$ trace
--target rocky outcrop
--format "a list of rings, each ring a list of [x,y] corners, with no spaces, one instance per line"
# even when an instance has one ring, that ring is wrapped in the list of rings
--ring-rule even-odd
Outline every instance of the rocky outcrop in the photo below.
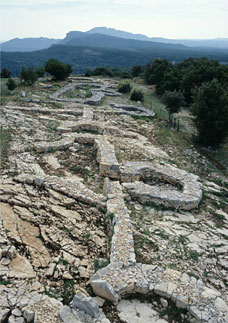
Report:
[[[103,202],[104,196],[101,194],[97,194],[87,188],[82,182],[78,181],[72,181],[62,178],[55,176],[49,176],[47,175],[43,177],[39,177],[26,174],[16,176],[15,181],[22,183],[25,183],[29,185],[34,185],[38,187],[45,187],[64,194],[68,196],[73,198],[78,201],[90,205],[94,205],[103,209],[105,208],[105,203]]]

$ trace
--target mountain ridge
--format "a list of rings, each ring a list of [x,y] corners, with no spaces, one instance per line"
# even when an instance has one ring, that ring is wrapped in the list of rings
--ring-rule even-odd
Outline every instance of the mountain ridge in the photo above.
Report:
[[[45,37],[29,38],[15,38],[10,40],[6,42],[1,42],[1,50],[9,52],[15,51],[19,51],[23,52],[28,51],[32,51],[44,49],[56,44],[64,44],[70,40],[72,41],[75,38],[88,38],[88,35],[92,35],[96,34],[103,35],[110,37],[114,37],[123,39],[126,41],[130,40],[141,41],[149,43],[154,42],[173,45],[181,45],[191,47],[208,47],[222,49],[228,49],[228,38],[201,39],[170,39],[162,37],[149,37],[145,35],[141,34],[136,34],[120,30],[114,28],[100,27],[95,27],[85,32],[79,31],[71,31],[66,34],[65,38],[61,39],[49,38]]]
[[[3,51],[11,52],[16,51],[21,51],[26,52],[44,49],[49,47],[54,44],[58,43],[61,40],[59,39],[43,37],[31,37],[29,38],[15,38],[8,41],[0,44],[2,52]]]

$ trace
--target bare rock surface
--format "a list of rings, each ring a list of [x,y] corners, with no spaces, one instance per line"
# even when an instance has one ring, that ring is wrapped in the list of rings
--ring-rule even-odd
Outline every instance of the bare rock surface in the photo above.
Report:
[[[228,184],[224,177],[213,170],[206,158],[202,157],[193,147],[183,148],[181,157],[176,161],[178,153],[177,149],[162,145],[157,136],[160,130],[153,119],[154,112],[146,110],[142,105],[133,106],[117,92],[118,82],[111,79],[72,77],[71,83],[61,82],[57,91],[46,83],[38,83],[33,93],[26,89],[26,97],[21,100],[21,95],[0,108],[1,115],[0,124],[4,135],[3,164],[0,180],[0,322],[76,322],[89,323],[148,322],[160,323],[171,322],[179,323],[188,322],[226,323],[228,319],[228,256],[228,213],[227,204]],[[202,177],[198,166],[205,171]]]

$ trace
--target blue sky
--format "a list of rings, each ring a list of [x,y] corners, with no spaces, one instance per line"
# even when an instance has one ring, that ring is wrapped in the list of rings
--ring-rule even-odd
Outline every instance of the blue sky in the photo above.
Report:
[[[0,40],[5,41],[17,37],[21,38],[30,37],[40,37],[63,38],[67,32],[74,30],[86,31],[94,27],[103,26],[119,29],[135,33],[141,33],[153,37],[182,38],[205,38],[228,37],[228,0],[1,0],[1,29]]]

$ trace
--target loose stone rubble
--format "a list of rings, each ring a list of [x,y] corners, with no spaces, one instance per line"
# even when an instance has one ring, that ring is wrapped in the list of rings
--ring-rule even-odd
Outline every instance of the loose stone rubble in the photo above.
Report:
[[[117,84],[110,80],[97,80],[82,78],[71,78],[71,82],[53,94],[52,88],[41,85],[52,101],[65,102],[59,109],[26,102],[29,106],[9,105],[3,108],[4,113],[1,122],[3,126],[18,127],[18,133],[13,138],[9,160],[9,169],[2,173],[0,187],[0,322],[82,322],[101,323],[116,322],[114,316],[126,322],[171,322],[168,315],[161,317],[160,310],[176,308],[183,311],[181,318],[174,318],[172,322],[194,322],[224,323],[228,321],[228,295],[226,287],[228,273],[227,244],[228,232],[228,213],[220,209],[215,210],[215,218],[222,220],[223,226],[217,227],[210,217],[205,221],[197,216],[197,210],[202,202],[202,190],[219,204],[218,195],[225,191],[220,186],[208,181],[201,182],[198,176],[173,166],[173,161],[166,152],[152,144],[147,136],[136,130],[137,122],[129,116],[153,117],[154,113],[143,108],[116,103],[100,107],[90,107],[98,104],[107,96],[118,99]],[[200,272],[209,270],[224,279],[209,278],[207,283],[190,272],[189,267]],[[91,98],[66,98],[67,92],[77,89],[84,90],[90,87]],[[179,268],[169,268],[167,259],[175,257],[185,251],[187,256]],[[93,154],[90,165],[83,166],[83,158],[79,160],[81,147],[88,147]],[[113,317],[105,307],[104,299],[116,305]],[[91,174],[104,185],[99,190],[93,187]],[[90,297],[86,289],[90,283],[96,297]],[[96,174],[92,164],[95,159],[100,169]],[[201,259],[198,269],[193,263],[199,255]],[[136,298],[139,294],[146,298],[142,302]],[[74,166],[79,167],[79,174],[73,172]],[[140,255],[138,251],[139,240],[147,246],[140,245]],[[86,176],[82,179],[80,172],[84,172]]]

